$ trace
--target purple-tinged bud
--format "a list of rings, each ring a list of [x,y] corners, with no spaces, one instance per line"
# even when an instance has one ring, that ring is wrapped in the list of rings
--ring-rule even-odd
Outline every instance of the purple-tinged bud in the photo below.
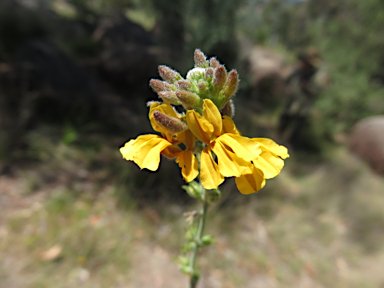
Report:
[[[217,68],[220,64],[218,60],[214,57],[210,58],[210,66],[213,68]]]
[[[194,59],[195,65],[196,67],[200,67],[204,68],[208,67],[208,60],[207,62],[206,57],[202,51],[198,49],[196,49],[194,53]]]
[[[200,91],[204,91],[207,90],[207,83],[205,82],[199,82],[198,85],[197,85]]]
[[[189,90],[191,88],[191,84],[190,81],[186,80],[180,80],[176,82],[175,81],[175,85],[177,89],[184,90]]]
[[[202,103],[200,97],[197,95],[193,93],[188,91],[180,90],[181,91],[176,91],[176,95],[180,102],[181,102],[185,109],[189,110],[192,109],[201,108]]]
[[[147,107],[151,107],[151,105],[157,103],[161,104],[162,103],[158,101],[154,101],[152,100],[153,101],[148,101],[146,104]]]
[[[224,107],[221,111],[222,115],[225,115],[230,117],[231,119],[234,116],[235,112],[235,108],[234,104],[232,100],[227,101]]]
[[[205,72],[205,79],[207,79],[212,78],[214,73],[214,69],[210,67],[211,68],[207,68]]]
[[[212,82],[215,88],[219,90],[222,89],[227,80],[227,72],[224,66],[222,65],[220,65],[215,71],[214,75],[213,82]]]
[[[173,91],[172,86],[166,82],[155,79],[151,79],[150,81],[150,85],[155,92],[168,91]]]
[[[162,92],[158,92],[158,97],[162,99],[164,103],[175,105],[181,105],[181,103],[177,97],[175,92],[173,91],[160,91]]]
[[[154,120],[162,127],[170,133],[176,134],[177,133],[187,130],[188,128],[187,124],[178,119],[165,114],[160,112],[160,111],[155,110],[153,113]]]
[[[222,96],[223,94],[224,99],[230,99],[231,96],[236,92],[238,85],[238,80],[239,82],[238,75],[238,74],[236,70],[231,70],[228,75],[227,80],[222,91]]]
[[[160,76],[167,82],[171,84],[172,84],[178,80],[181,80],[182,78],[180,74],[176,71],[164,65],[160,65],[158,68]]]

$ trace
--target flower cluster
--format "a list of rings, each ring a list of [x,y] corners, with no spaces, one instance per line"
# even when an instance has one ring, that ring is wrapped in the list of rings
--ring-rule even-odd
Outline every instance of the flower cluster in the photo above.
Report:
[[[149,118],[153,129],[162,135],[155,134],[143,135],[128,142],[120,150],[124,158],[134,162],[142,169],[157,170],[160,162],[160,155],[175,159],[181,169],[182,175],[186,182],[191,182],[199,175],[202,186],[206,189],[216,189],[224,181],[225,177],[235,177],[237,187],[241,193],[246,194],[257,192],[265,185],[265,179],[272,178],[279,174],[284,164],[283,159],[288,157],[287,149],[266,138],[248,138],[241,135],[231,118],[235,109],[231,99],[237,90],[238,80],[238,74],[234,69],[228,73],[224,66],[220,64],[216,58],[212,58],[208,61],[205,56],[200,50],[195,50],[195,68],[189,71],[185,79],[177,72],[165,66],[159,66],[159,72],[164,81],[152,79],[149,83],[164,103],[155,102],[150,105]],[[173,106],[181,105],[185,108],[185,113],[178,113]]]

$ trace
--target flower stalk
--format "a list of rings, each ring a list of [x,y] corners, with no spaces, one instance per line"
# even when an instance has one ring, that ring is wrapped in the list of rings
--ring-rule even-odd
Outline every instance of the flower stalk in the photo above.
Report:
[[[201,212],[201,214],[199,218],[198,228],[195,239],[195,244],[191,252],[189,264],[190,276],[190,283],[189,288],[195,288],[198,282],[200,274],[196,269],[195,265],[198,252],[201,247],[202,249],[203,243],[203,235],[206,223],[207,215],[209,204],[207,195],[207,191],[201,186],[202,190],[204,191],[203,194],[203,208]]]

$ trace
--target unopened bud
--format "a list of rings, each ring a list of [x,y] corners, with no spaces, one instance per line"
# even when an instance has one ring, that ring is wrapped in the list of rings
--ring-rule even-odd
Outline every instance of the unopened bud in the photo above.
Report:
[[[177,97],[175,92],[173,91],[160,91],[162,92],[158,92],[158,97],[162,99],[164,103],[175,105],[181,105],[181,103]]]
[[[222,91],[222,96],[223,94],[224,99],[228,99],[236,92],[238,84],[238,74],[236,70],[231,70],[228,75],[227,80]]]
[[[176,95],[180,102],[181,102],[185,109],[189,110],[191,109],[200,108],[201,106],[201,100],[199,96],[191,92],[187,91],[179,90],[181,91],[176,91]]]
[[[212,190],[208,190],[208,201],[211,203],[215,203],[219,201],[221,197],[222,192],[218,189],[214,189]],[[212,236],[210,240],[209,237],[205,240],[209,243],[211,240],[212,242]],[[210,235],[205,235],[208,236]]]
[[[184,131],[188,129],[188,127],[185,123],[178,119],[165,114],[159,111],[155,110],[153,113],[154,119],[159,125],[169,132],[175,134]]]
[[[235,108],[234,104],[232,100],[227,101],[224,107],[221,111],[221,112],[223,116],[227,116],[231,118],[234,116],[235,112]]]
[[[213,68],[217,68],[220,64],[218,60],[214,57],[210,58],[210,66]]]
[[[215,72],[213,80],[213,84],[215,87],[215,88],[219,90],[223,87],[227,80],[227,72],[224,66],[222,65],[220,65],[216,70],[215,68]]]
[[[172,86],[166,82],[155,79],[151,79],[150,81],[150,85],[155,92],[168,91],[173,91]]]
[[[198,67],[206,68],[208,65],[208,61],[207,63],[206,57],[202,51],[198,49],[196,49],[194,53],[194,58],[195,66]]]
[[[162,78],[169,83],[172,84],[178,80],[182,79],[181,75],[176,71],[164,65],[162,65],[158,67],[159,73]]]
[[[203,91],[207,90],[207,86],[206,82],[200,82],[198,83],[198,87],[200,91],[201,92],[205,92]]]
[[[161,102],[157,101],[155,101],[151,100],[153,101],[148,101],[146,104],[147,107],[151,107],[152,104],[161,104]]]
[[[191,87],[191,83],[187,80],[180,80],[176,82],[175,85],[177,89],[185,90],[189,90]]]
[[[209,79],[213,77],[214,73],[214,69],[212,68],[207,68],[205,72],[205,79]]]

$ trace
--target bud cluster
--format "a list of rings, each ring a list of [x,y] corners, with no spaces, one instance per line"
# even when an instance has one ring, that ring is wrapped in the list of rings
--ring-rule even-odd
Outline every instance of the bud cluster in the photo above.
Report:
[[[233,116],[234,108],[232,101],[230,101],[237,89],[239,80],[236,70],[227,71],[225,67],[214,57],[207,60],[206,56],[197,48],[194,54],[195,67],[188,72],[185,80],[177,71],[163,65],[159,67],[159,74],[164,81],[154,79],[150,80],[150,85],[164,103],[175,105],[181,105],[187,110],[195,110],[201,113],[203,99],[210,99],[224,115]]]

